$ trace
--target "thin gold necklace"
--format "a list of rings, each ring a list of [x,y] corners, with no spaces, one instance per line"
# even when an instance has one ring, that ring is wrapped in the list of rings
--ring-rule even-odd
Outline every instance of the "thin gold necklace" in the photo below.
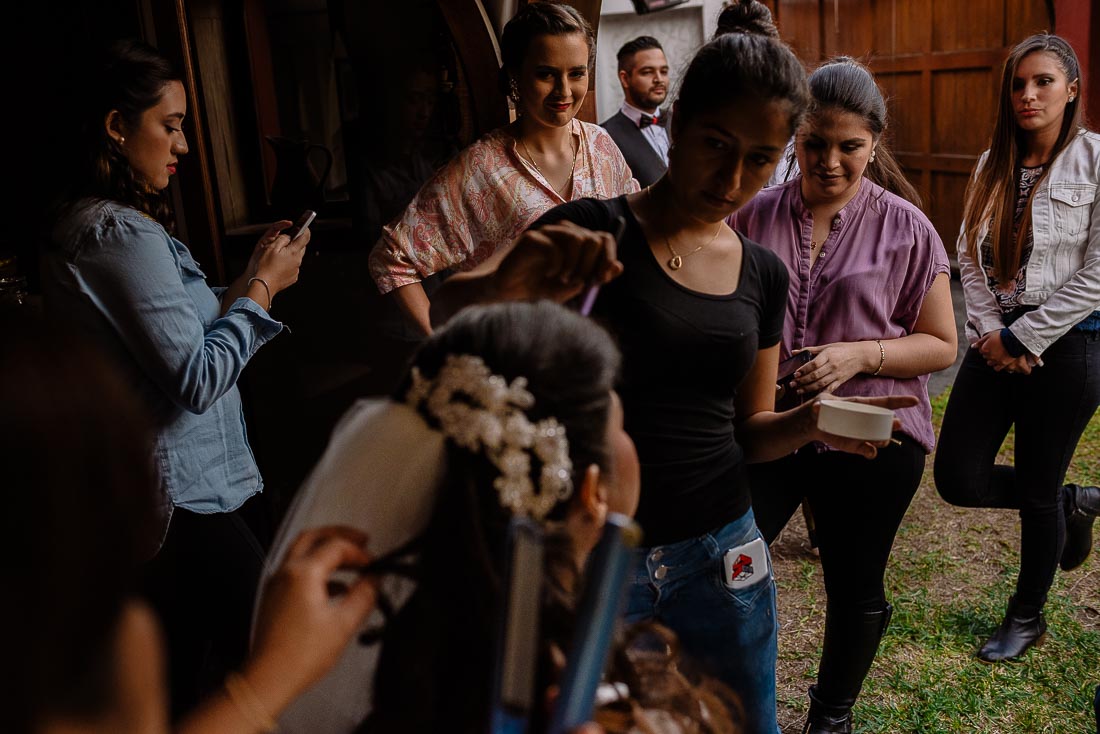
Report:
[[[722,230],[723,222],[719,222],[716,230],[713,236],[705,243],[700,245],[690,252],[682,256],[675,251],[670,239],[667,235],[663,235],[667,247],[671,255],[670,259],[666,262],[668,266],[673,272],[682,268],[684,259],[700,251],[714,242]],[[646,187],[646,197],[652,205],[652,200],[651,187]]]
[[[533,165],[535,169],[551,186],[564,200],[565,197],[563,190],[556,187],[542,171],[529,150],[524,139],[520,136],[519,140],[526,154],[527,159]],[[578,150],[579,146],[572,133],[572,120],[570,123],[570,136],[572,151],[572,163],[569,177],[563,185],[563,189],[567,189],[573,178],[575,171]]]

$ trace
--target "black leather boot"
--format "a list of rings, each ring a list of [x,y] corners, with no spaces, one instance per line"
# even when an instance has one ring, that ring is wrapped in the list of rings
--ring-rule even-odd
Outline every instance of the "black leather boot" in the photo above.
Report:
[[[1094,521],[1100,513],[1100,488],[1093,486],[1083,486],[1068,484],[1063,488],[1064,496],[1064,508],[1066,519],[1066,540],[1060,562],[1062,570],[1069,571],[1078,567],[1086,560],[1091,551],[1093,542],[1092,534]]]
[[[1006,615],[1000,626],[981,648],[976,656],[983,662],[992,663],[1018,658],[1031,647],[1041,645],[1047,632],[1047,626],[1040,607],[1025,607],[1016,602],[1016,598],[1012,597],[1009,602]]]
[[[877,652],[880,640],[888,625],[893,610],[888,603],[884,609],[872,612],[852,612],[833,610],[827,612],[824,646],[818,677],[818,683],[809,689],[810,708],[802,734],[849,734],[852,730],[851,711]]]
[[[808,693],[810,701],[810,706],[808,715],[801,734],[817,734],[830,733],[851,734],[852,730],[851,705],[829,706],[817,699],[817,685],[810,687]]]

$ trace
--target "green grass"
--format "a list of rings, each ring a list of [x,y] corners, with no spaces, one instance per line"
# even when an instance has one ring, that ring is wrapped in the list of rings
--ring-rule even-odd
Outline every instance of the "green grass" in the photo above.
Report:
[[[931,460],[922,487],[897,538],[887,574],[887,592],[896,612],[855,710],[856,731],[881,733],[1090,734],[1096,730],[1092,712],[1093,691],[1100,682],[1100,562],[1094,554],[1084,566],[1070,573],[1058,573],[1045,611],[1050,631],[1043,646],[1027,653],[1020,661],[991,666],[980,663],[973,653],[1000,622],[1018,570],[1019,524],[1014,512],[953,508],[939,499],[931,485]],[[780,588],[780,719],[786,732],[798,732],[805,714],[805,688],[813,681],[819,656],[824,600],[819,563],[796,553],[786,558],[780,550],[775,567]],[[1100,418],[1094,417],[1079,445],[1066,480],[1086,484],[1100,484]],[[933,401],[934,423],[939,427],[947,394]],[[1011,434],[1002,453],[1002,460],[1011,460]],[[785,536],[805,532],[799,523],[786,531]]]

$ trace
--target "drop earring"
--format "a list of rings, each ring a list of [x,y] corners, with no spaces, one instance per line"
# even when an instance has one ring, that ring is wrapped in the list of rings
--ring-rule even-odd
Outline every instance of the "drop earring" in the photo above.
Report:
[[[873,163],[875,160],[876,154],[876,150],[878,149],[872,149],[872,151],[869,158],[869,163]]]
[[[510,78],[509,83],[509,97],[515,106],[519,106],[519,90],[517,82],[514,78]]]

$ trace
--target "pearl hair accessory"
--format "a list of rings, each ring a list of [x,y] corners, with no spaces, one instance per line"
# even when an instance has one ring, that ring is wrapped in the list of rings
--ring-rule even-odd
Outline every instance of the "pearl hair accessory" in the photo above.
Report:
[[[417,367],[412,368],[412,384],[406,396],[408,405],[424,411],[438,422],[441,433],[459,446],[473,453],[482,453],[501,473],[494,481],[501,505],[517,515],[542,521],[559,502],[570,497],[573,491],[572,468],[565,429],[555,418],[548,418],[532,423],[523,412],[534,405],[534,396],[526,389],[527,379],[518,376],[510,385],[502,376],[494,375],[478,356],[450,354],[435,378],[425,378]],[[541,462],[537,488],[531,477],[532,454]]]

